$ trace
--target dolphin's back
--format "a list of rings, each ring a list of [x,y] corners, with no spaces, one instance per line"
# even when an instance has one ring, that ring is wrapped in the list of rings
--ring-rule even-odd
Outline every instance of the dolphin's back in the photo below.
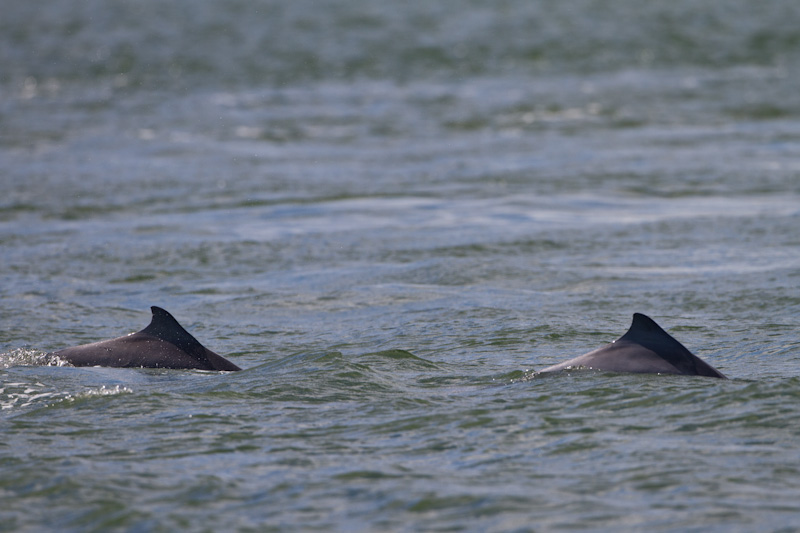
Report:
[[[50,354],[77,366],[139,367],[156,368],[174,368],[230,371],[241,370],[238,366],[206,348],[190,334],[165,310],[155,306],[151,308],[152,316],[150,324],[141,331],[117,338],[64,349]]]
[[[726,378],[723,374],[693,354],[646,315],[635,313],[629,330],[617,340],[596,350],[562,363],[545,368],[540,372],[551,372],[573,368],[585,368],[615,372],[646,373],[658,373],[705,376],[709,377]]]

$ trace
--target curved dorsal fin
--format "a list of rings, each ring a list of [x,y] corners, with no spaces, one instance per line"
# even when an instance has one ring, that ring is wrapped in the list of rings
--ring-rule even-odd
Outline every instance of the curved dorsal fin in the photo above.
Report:
[[[621,337],[630,340],[638,340],[639,336],[648,335],[659,334],[668,338],[676,343],[680,344],[665,331],[653,320],[649,317],[640,313],[634,313],[631,325],[626,333]]]
[[[201,361],[208,361],[205,347],[183,328],[171,314],[165,310],[156,306],[151,306],[152,318],[150,324],[140,332],[170,343],[176,346],[197,359]]]
[[[634,313],[632,323],[629,330],[619,339],[639,344],[650,350],[679,370],[684,373],[718,377],[725,377],[712,367],[698,358],[679,342],[665,331],[654,321],[646,315],[639,313]]]

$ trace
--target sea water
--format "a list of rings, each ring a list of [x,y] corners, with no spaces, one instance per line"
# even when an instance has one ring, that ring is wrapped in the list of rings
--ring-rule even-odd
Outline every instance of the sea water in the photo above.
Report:
[[[5,2],[0,23],[0,531],[131,531],[459,531],[792,531],[800,526],[800,11],[793,1],[454,1],[98,1],[57,0],[46,4]],[[127,334],[147,326],[151,304],[167,308],[200,342],[246,369],[237,373],[44,366],[46,351]],[[689,349],[733,379],[575,372],[543,377],[536,370],[597,348],[625,333],[633,312],[646,312]]]

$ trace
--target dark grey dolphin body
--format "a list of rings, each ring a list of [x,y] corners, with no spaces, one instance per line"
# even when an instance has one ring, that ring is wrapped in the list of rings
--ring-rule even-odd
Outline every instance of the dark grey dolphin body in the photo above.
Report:
[[[625,373],[658,373],[705,376],[726,379],[724,375],[710,365],[694,355],[679,342],[667,333],[650,318],[642,314],[636,313],[629,329],[624,335],[615,341],[596,350],[562,363],[545,368],[540,372],[552,372],[574,368],[582,368]]]
[[[76,366],[134,367],[181,369],[195,369],[225,371],[237,371],[241,368],[203,346],[177,322],[173,316],[163,309],[152,306],[152,319],[149,325],[141,331],[117,338],[68,348],[49,354]]]

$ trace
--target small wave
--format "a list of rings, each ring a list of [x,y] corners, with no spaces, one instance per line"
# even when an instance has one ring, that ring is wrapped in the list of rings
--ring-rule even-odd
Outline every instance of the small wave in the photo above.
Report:
[[[0,390],[0,410],[5,410],[9,409],[29,406],[44,400],[48,400],[62,395],[61,392],[44,390],[45,386],[41,383],[12,383],[4,383]]]
[[[126,386],[114,385],[116,386],[107,387],[105,385],[94,389],[88,389],[79,393],[73,394],[68,394],[62,399],[65,401],[77,401],[83,399],[101,396],[109,396],[127,393],[133,393],[132,389]]]
[[[77,401],[82,399],[100,396],[108,396],[133,392],[131,388],[121,385],[93,387],[78,392],[58,390],[51,384],[46,384],[39,381],[7,381],[0,385],[0,411],[33,406],[52,405],[56,403]],[[20,349],[6,354],[0,354],[0,369],[18,365],[57,366],[64,366],[63,362],[34,350]]]
[[[0,387],[0,407],[2,411],[38,405],[45,405],[66,402],[73,402],[88,398],[121,394],[126,393],[133,393],[132,389],[126,386],[117,385],[108,387],[104,385],[97,388],[89,388],[78,393],[59,390],[53,390],[51,386],[38,382],[11,382],[3,383]]]
[[[0,354],[0,368],[9,368],[13,366],[71,366],[68,362],[57,357],[51,354],[28,348],[19,348],[6,353]]]

